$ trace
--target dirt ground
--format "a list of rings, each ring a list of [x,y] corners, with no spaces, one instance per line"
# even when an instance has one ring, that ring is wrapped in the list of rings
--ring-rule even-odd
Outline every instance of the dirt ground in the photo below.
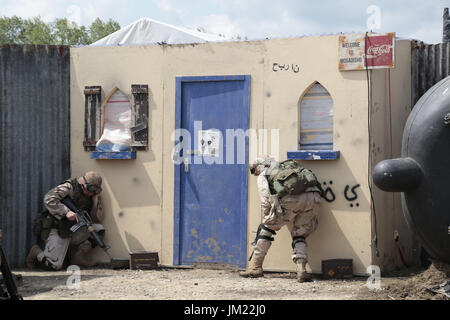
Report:
[[[68,287],[76,274],[67,271],[49,272],[26,269],[14,270],[15,275],[22,275],[22,280],[18,282],[19,291],[26,300],[183,300],[301,300],[384,300],[423,299],[448,299],[445,295],[429,292],[423,286],[436,285],[446,280],[447,275],[437,270],[433,265],[427,270],[422,270],[412,273],[407,270],[402,272],[401,276],[381,277],[381,290],[369,290],[366,285],[367,277],[356,277],[344,280],[322,280],[320,275],[316,275],[313,282],[305,283],[297,283],[295,273],[265,273],[264,278],[246,279],[239,277],[238,270],[224,270],[197,268],[188,269],[162,268],[155,270],[137,271],[100,268],[81,270],[79,288]]]
[[[427,288],[436,286],[450,279],[450,265],[441,263],[434,261],[427,269],[407,277],[395,277],[387,278],[388,281],[384,281],[383,290],[370,292],[369,296],[373,299],[391,299],[396,300],[400,299],[409,300],[450,300],[445,294],[437,294],[427,289]]]

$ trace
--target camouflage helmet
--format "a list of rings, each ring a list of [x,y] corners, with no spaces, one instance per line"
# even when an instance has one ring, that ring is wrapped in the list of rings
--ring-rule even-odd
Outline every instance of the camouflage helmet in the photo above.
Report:
[[[260,172],[264,171],[266,167],[267,168],[271,168],[278,163],[274,158],[267,155],[264,155],[266,156],[256,158],[250,165],[249,168],[251,174],[254,174],[257,169]]]
[[[84,176],[85,177],[87,182],[90,184],[100,187],[101,187],[102,183],[102,177],[97,173],[93,171],[88,171],[90,172],[86,172]]]

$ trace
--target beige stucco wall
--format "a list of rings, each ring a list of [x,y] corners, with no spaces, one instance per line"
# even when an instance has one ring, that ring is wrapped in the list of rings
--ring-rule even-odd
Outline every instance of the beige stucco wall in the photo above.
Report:
[[[404,126],[411,110],[411,46],[409,41],[397,41],[396,50],[396,61],[395,68],[390,70],[384,69],[371,71],[371,77],[373,81],[372,122],[373,141],[372,148],[372,167],[382,160],[401,157],[401,146]],[[414,240],[412,233],[407,224],[402,212],[400,193],[385,193],[373,185],[374,208],[376,216],[379,256],[374,255],[374,264],[380,265],[384,271],[390,270],[404,266],[394,240],[394,232],[399,233],[398,244],[406,262],[409,266],[413,265],[416,253],[413,252]]]
[[[175,77],[180,76],[251,75],[250,129],[279,129],[279,159],[285,159],[287,151],[296,150],[298,143],[299,99],[314,81],[319,81],[330,93],[334,102],[334,147],[341,152],[340,159],[331,161],[303,161],[304,165],[315,171],[319,179],[327,183],[337,198],[332,202],[322,202],[319,229],[308,238],[311,265],[314,272],[321,272],[321,260],[337,258],[353,258],[355,274],[365,274],[367,266],[372,263],[370,194],[368,187],[368,168],[367,87],[365,71],[339,72],[337,66],[338,36],[327,36],[250,42],[213,43],[194,45],[71,48],[71,159],[72,175],[77,176],[88,170],[96,170],[102,174],[105,182],[104,195],[106,215],[105,224],[108,231],[105,241],[112,246],[111,253],[117,257],[127,258],[129,251],[158,251],[162,264],[171,265],[173,260],[174,198],[174,170],[171,156],[174,143],[171,139],[175,118]],[[90,85],[102,85],[103,96],[115,86],[130,95],[131,84],[149,84],[149,151],[137,151],[137,160],[90,160],[90,153],[84,151],[82,145],[84,129],[84,87]],[[279,232],[264,264],[265,269],[292,271],[295,267],[290,258],[291,239],[287,228]],[[248,243],[252,240],[261,218],[255,178],[249,175],[248,200]],[[299,72],[271,70],[274,63],[299,65]],[[349,202],[344,195],[346,186],[352,187],[359,184],[356,200]],[[375,86],[385,86],[385,78],[379,77],[373,81]],[[251,140],[250,159],[258,152]],[[405,67],[395,73],[396,78],[408,73]],[[404,51],[397,51],[397,61],[403,58]],[[374,134],[385,136],[385,130],[375,130]],[[405,102],[400,98],[394,103],[403,106]],[[375,93],[385,100],[385,91]]]

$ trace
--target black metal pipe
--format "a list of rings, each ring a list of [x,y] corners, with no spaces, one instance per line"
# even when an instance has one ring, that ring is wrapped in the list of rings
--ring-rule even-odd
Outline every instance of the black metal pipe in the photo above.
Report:
[[[383,160],[376,165],[373,170],[373,181],[377,187],[384,191],[393,192],[404,192],[418,187],[422,179],[423,175],[422,169],[414,159],[410,158],[396,158],[398,159]]]

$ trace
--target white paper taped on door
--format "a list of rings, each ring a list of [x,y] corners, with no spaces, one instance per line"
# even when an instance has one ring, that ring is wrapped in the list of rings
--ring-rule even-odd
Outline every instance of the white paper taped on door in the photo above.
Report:
[[[198,147],[199,155],[204,156],[215,157],[219,157],[220,138],[221,134],[220,131],[212,130],[198,130]]]

